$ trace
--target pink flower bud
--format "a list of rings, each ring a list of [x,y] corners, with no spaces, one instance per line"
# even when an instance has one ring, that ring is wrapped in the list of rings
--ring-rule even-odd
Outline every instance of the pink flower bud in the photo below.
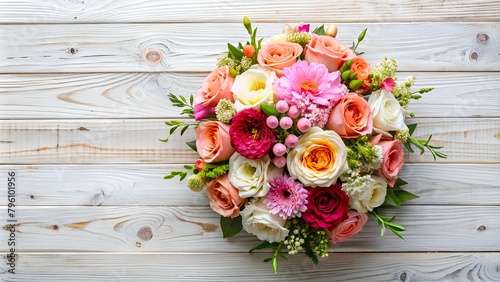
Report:
[[[285,145],[280,143],[278,143],[273,146],[273,153],[277,156],[283,156],[286,152],[287,149]]]
[[[196,159],[195,166],[198,171],[200,171],[204,168],[205,162],[203,159],[198,159],[197,161]]]
[[[298,144],[299,140],[297,136],[292,134],[289,134],[285,139],[285,145],[289,148],[295,148]]]
[[[279,122],[281,128],[285,129],[286,130],[292,127],[293,125],[293,120],[289,117],[282,117]]]
[[[284,113],[288,111],[289,107],[287,102],[283,100],[281,100],[276,103],[276,108],[279,113]]]
[[[272,129],[275,129],[279,124],[278,120],[276,116],[269,116],[266,121],[267,126]]]
[[[290,106],[288,112],[288,116],[293,119],[297,118],[298,116],[299,118],[300,113],[298,109],[295,105],[291,105],[293,106]]]
[[[252,58],[255,53],[256,50],[255,50],[254,46],[250,45],[245,45],[243,48],[243,52],[245,56],[245,57],[250,58]]]
[[[295,31],[298,32],[309,32],[310,28],[310,24],[307,24],[301,23],[299,24],[295,27]]]
[[[297,124],[297,128],[302,132],[306,132],[311,128],[311,124],[310,120],[305,118],[301,118],[298,122]]]
[[[390,78],[386,78],[381,84],[381,88],[386,91],[388,92],[392,92],[392,91],[396,85],[393,79],[394,78],[388,77]]]
[[[273,158],[273,162],[276,167],[281,168],[285,166],[287,162],[286,158],[283,156],[276,156]]]

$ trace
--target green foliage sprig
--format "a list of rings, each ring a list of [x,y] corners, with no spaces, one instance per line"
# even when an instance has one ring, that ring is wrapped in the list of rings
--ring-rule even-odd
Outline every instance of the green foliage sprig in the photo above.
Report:
[[[404,144],[408,151],[412,153],[414,152],[412,145],[414,145],[420,150],[420,154],[424,153],[426,149],[431,152],[432,155],[435,161],[438,158],[447,158],[447,155],[441,152],[437,151],[437,149],[441,149],[443,147],[441,146],[434,146],[429,144],[430,140],[431,142],[432,134],[427,138],[429,139],[421,140],[411,137],[417,126],[417,124],[410,124],[412,125],[408,125],[409,132],[409,136],[407,140]]]

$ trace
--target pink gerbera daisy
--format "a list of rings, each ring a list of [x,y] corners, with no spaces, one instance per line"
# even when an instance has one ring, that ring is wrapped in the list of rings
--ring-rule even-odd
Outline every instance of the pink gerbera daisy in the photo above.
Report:
[[[286,220],[297,216],[301,216],[301,213],[306,211],[308,202],[307,200],[308,192],[300,182],[296,182],[292,177],[285,175],[279,174],[269,180],[270,189],[264,201],[271,214],[279,214],[279,216]]]
[[[313,62],[309,64],[305,61],[300,60],[290,67],[283,69],[283,76],[275,81],[274,86],[276,94],[279,100],[284,100],[291,105],[296,105],[306,98],[318,106],[327,107],[339,101],[344,96],[344,90],[341,83],[340,71],[330,73],[325,65]]]

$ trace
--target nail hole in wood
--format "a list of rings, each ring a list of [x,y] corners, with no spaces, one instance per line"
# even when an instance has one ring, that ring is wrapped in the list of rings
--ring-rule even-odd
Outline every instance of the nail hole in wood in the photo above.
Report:
[[[484,45],[488,44],[489,36],[486,34],[482,33],[478,33],[476,37],[478,43]]]
[[[159,51],[155,50],[147,50],[144,56],[144,59],[150,64],[157,64],[161,62],[162,60],[162,55]]]
[[[55,230],[59,230],[59,226],[57,225],[52,225],[52,229]]]
[[[486,229],[487,228],[483,225],[480,225],[482,226],[479,226],[477,230],[481,232],[481,231],[485,231]]]
[[[475,60],[477,60],[479,56],[479,55],[476,51],[472,51],[474,52],[471,52],[470,57],[470,59]]]
[[[68,53],[75,55],[74,54],[78,53],[78,49],[76,48],[75,48],[72,47],[68,49]]]
[[[30,195],[30,199],[35,199],[35,196],[34,195]]]
[[[407,275],[404,271],[403,273],[401,273],[400,277],[400,281],[406,281]]]

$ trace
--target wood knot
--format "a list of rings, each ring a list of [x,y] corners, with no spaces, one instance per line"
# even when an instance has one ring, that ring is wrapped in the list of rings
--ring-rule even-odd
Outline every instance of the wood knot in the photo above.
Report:
[[[141,240],[146,241],[150,240],[153,236],[153,233],[150,227],[146,226],[144,227],[142,227],[137,233],[137,235]]]
[[[486,34],[482,33],[478,33],[476,37],[478,43],[483,45],[487,45],[489,40],[489,36]]]
[[[69,47],[67,52],[74,55],[74,54],[78,53],[78,49],[73,47],[70,48]]]
[[[35,196],[33,195],[28,196],[31,198],[29,199],[35,199]]]
[[[404,271],[403,273],[401,273],[400,277],[400,281],[406,281],[407,275]]]
[[[478,52],[476,51],[472,51],[470,54],[470,59],[473,60],[478,60],[479,56]]]
[[[160,52],[156,50],[147,50],[145,54],[144,55],[144,59],[150,64],[154,64],[152,65],[159,64],[162,60],[163,56],[162,56],[161,52]]]
[[[59,226],[55,224],[50,227],[51,229],[56,231],[59,230]]]
[[[136,247],[139,248],[140,248],[142,244],[140,242],[136,242]]]
[[[83,127],[79,127],[79,130],[82,131],[87,131],[88,129],[82,126]]]
[[[481,232],[486,230],[486,227],[483,225],[482,225],[477,228],[478,229],[476,230]]]

